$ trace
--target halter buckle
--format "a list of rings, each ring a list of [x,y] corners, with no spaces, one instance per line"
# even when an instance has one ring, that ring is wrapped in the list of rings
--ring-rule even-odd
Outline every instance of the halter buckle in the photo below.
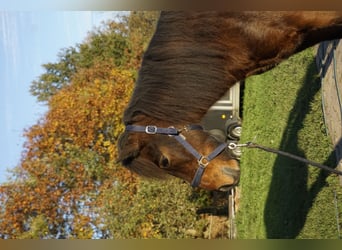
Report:
[[[156,134],[157,132],[157,128],[158,130],[157,126],[149,125],[147,127],[146,125],[145,132],[148,134]]]
[[[198,160],[198,164],[204,168],[208,165],[210,161],[207,157],[203,156]]]

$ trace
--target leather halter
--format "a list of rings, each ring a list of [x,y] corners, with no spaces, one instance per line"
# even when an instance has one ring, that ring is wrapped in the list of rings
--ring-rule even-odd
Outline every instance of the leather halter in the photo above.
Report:
[[[196,158],[199,166],[196,171],[195,175],[191,183],[191,187],[197,187],[200,183],[205,169],[212,159],[213,159],[217,156],[228,146],[225,142],[220,145],[213,151],[208,155],[204,156],[197,151],[188,141],[187,143],[185,136],[182,135],[182,130],[179,130],[173,127],[165,128],[161,128],[156,126],[150,125],[146,126],[134,125],[126,125],[125,131],[137,132],[141,132],[152,135],[156,134],[160,134],[167,135],[173,137],[190,153]],[[188,125],[184,127],[184,131],[195,130],[203,130],[203,127],[200,125]]]

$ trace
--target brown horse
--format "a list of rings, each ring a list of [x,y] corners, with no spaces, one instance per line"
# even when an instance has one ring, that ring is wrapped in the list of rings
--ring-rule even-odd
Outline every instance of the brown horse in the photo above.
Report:
[[[239,182],[239,164],[229,153],[224,144],[196,125],[188,125],[199,123],[209,108],[235,83],[251,75],[267,71],[288,57],[313,45],[325,40],[342,38],[342,13],[328,12],[161,12],[155,33],[144,56],[133,95],[124,115],[126,130],[119,139],[119,161],[130,170],[147,177],[162,178],[167,174],[176,176],[204,189],[225,191]]]

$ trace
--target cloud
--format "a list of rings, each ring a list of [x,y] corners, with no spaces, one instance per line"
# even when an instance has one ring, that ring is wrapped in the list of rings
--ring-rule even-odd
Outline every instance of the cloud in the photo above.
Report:
[[[0,12],[1,34],[1,49],[3,50],[4,56],[3,61],[4,59],[6,63],[5,66],[12,68],[16,68],[18,61],[19,52],[18,49],[19,48],[18,43],[19,43],[18,36],[18,22],[17,17],[16,15],[12,15],[8,12],[2,12],[1,14]]]
[[[0,137],[2,142],[0,156],[0,181],[4,180],[4,168],[13,167],[20,157],[20,153],[17,153],[18,149],[18,135],[21,131],[16,130],[17,123],[15,122],[16,118],[14,103],[22,100],[13,98],[13,93],[15,93],[22,87],[18,82],[19,77],[21,72],[19,72],[20,55],[19,40],[19,21],[20,17],[18,12],[0,12],[0,57],[1,55],[0,64],[0,115]]]
[[[1,105],[1,113],[4,113],[3,121],[5,125],[5,130],[8,131],[11,127],[12,116],[11,113],[10,97],[9,93],[11,89],[10,75],[13,68],[16,68],[18,55],[17,50],[18,37],[17,36],[17,29],[15,20],[6,12],[2,12],[0,15],[0,28],[1,26],[0,40],[2,60],[0,71],[1,88],[1,92],[0,94],[3,105]]]

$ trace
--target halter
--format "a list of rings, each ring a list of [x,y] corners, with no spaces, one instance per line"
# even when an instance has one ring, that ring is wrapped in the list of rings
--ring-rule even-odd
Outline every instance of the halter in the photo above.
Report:
[[[197,159],[198,165],[195,175],[191,183],[191,187],[195,187],[199,186],[201,179],[205,169],[212,159],[213,159],[217,156],[228,146],[225,142],[220,145],[208,155],[204,156],[197,151],[193,146],[186,141],[186,137],[181,134],[183,130],[178,130],[174,127],[162,128],[156,126],[150,125],[146,126],[134,125],[126,125],[125,131],[141,132],[152,135],[157,134],[167,135],[173,137],[190,153]],[[184,127],[184,131],[197,130],[203,130],[203,127],[200,125],[188,125]]]

